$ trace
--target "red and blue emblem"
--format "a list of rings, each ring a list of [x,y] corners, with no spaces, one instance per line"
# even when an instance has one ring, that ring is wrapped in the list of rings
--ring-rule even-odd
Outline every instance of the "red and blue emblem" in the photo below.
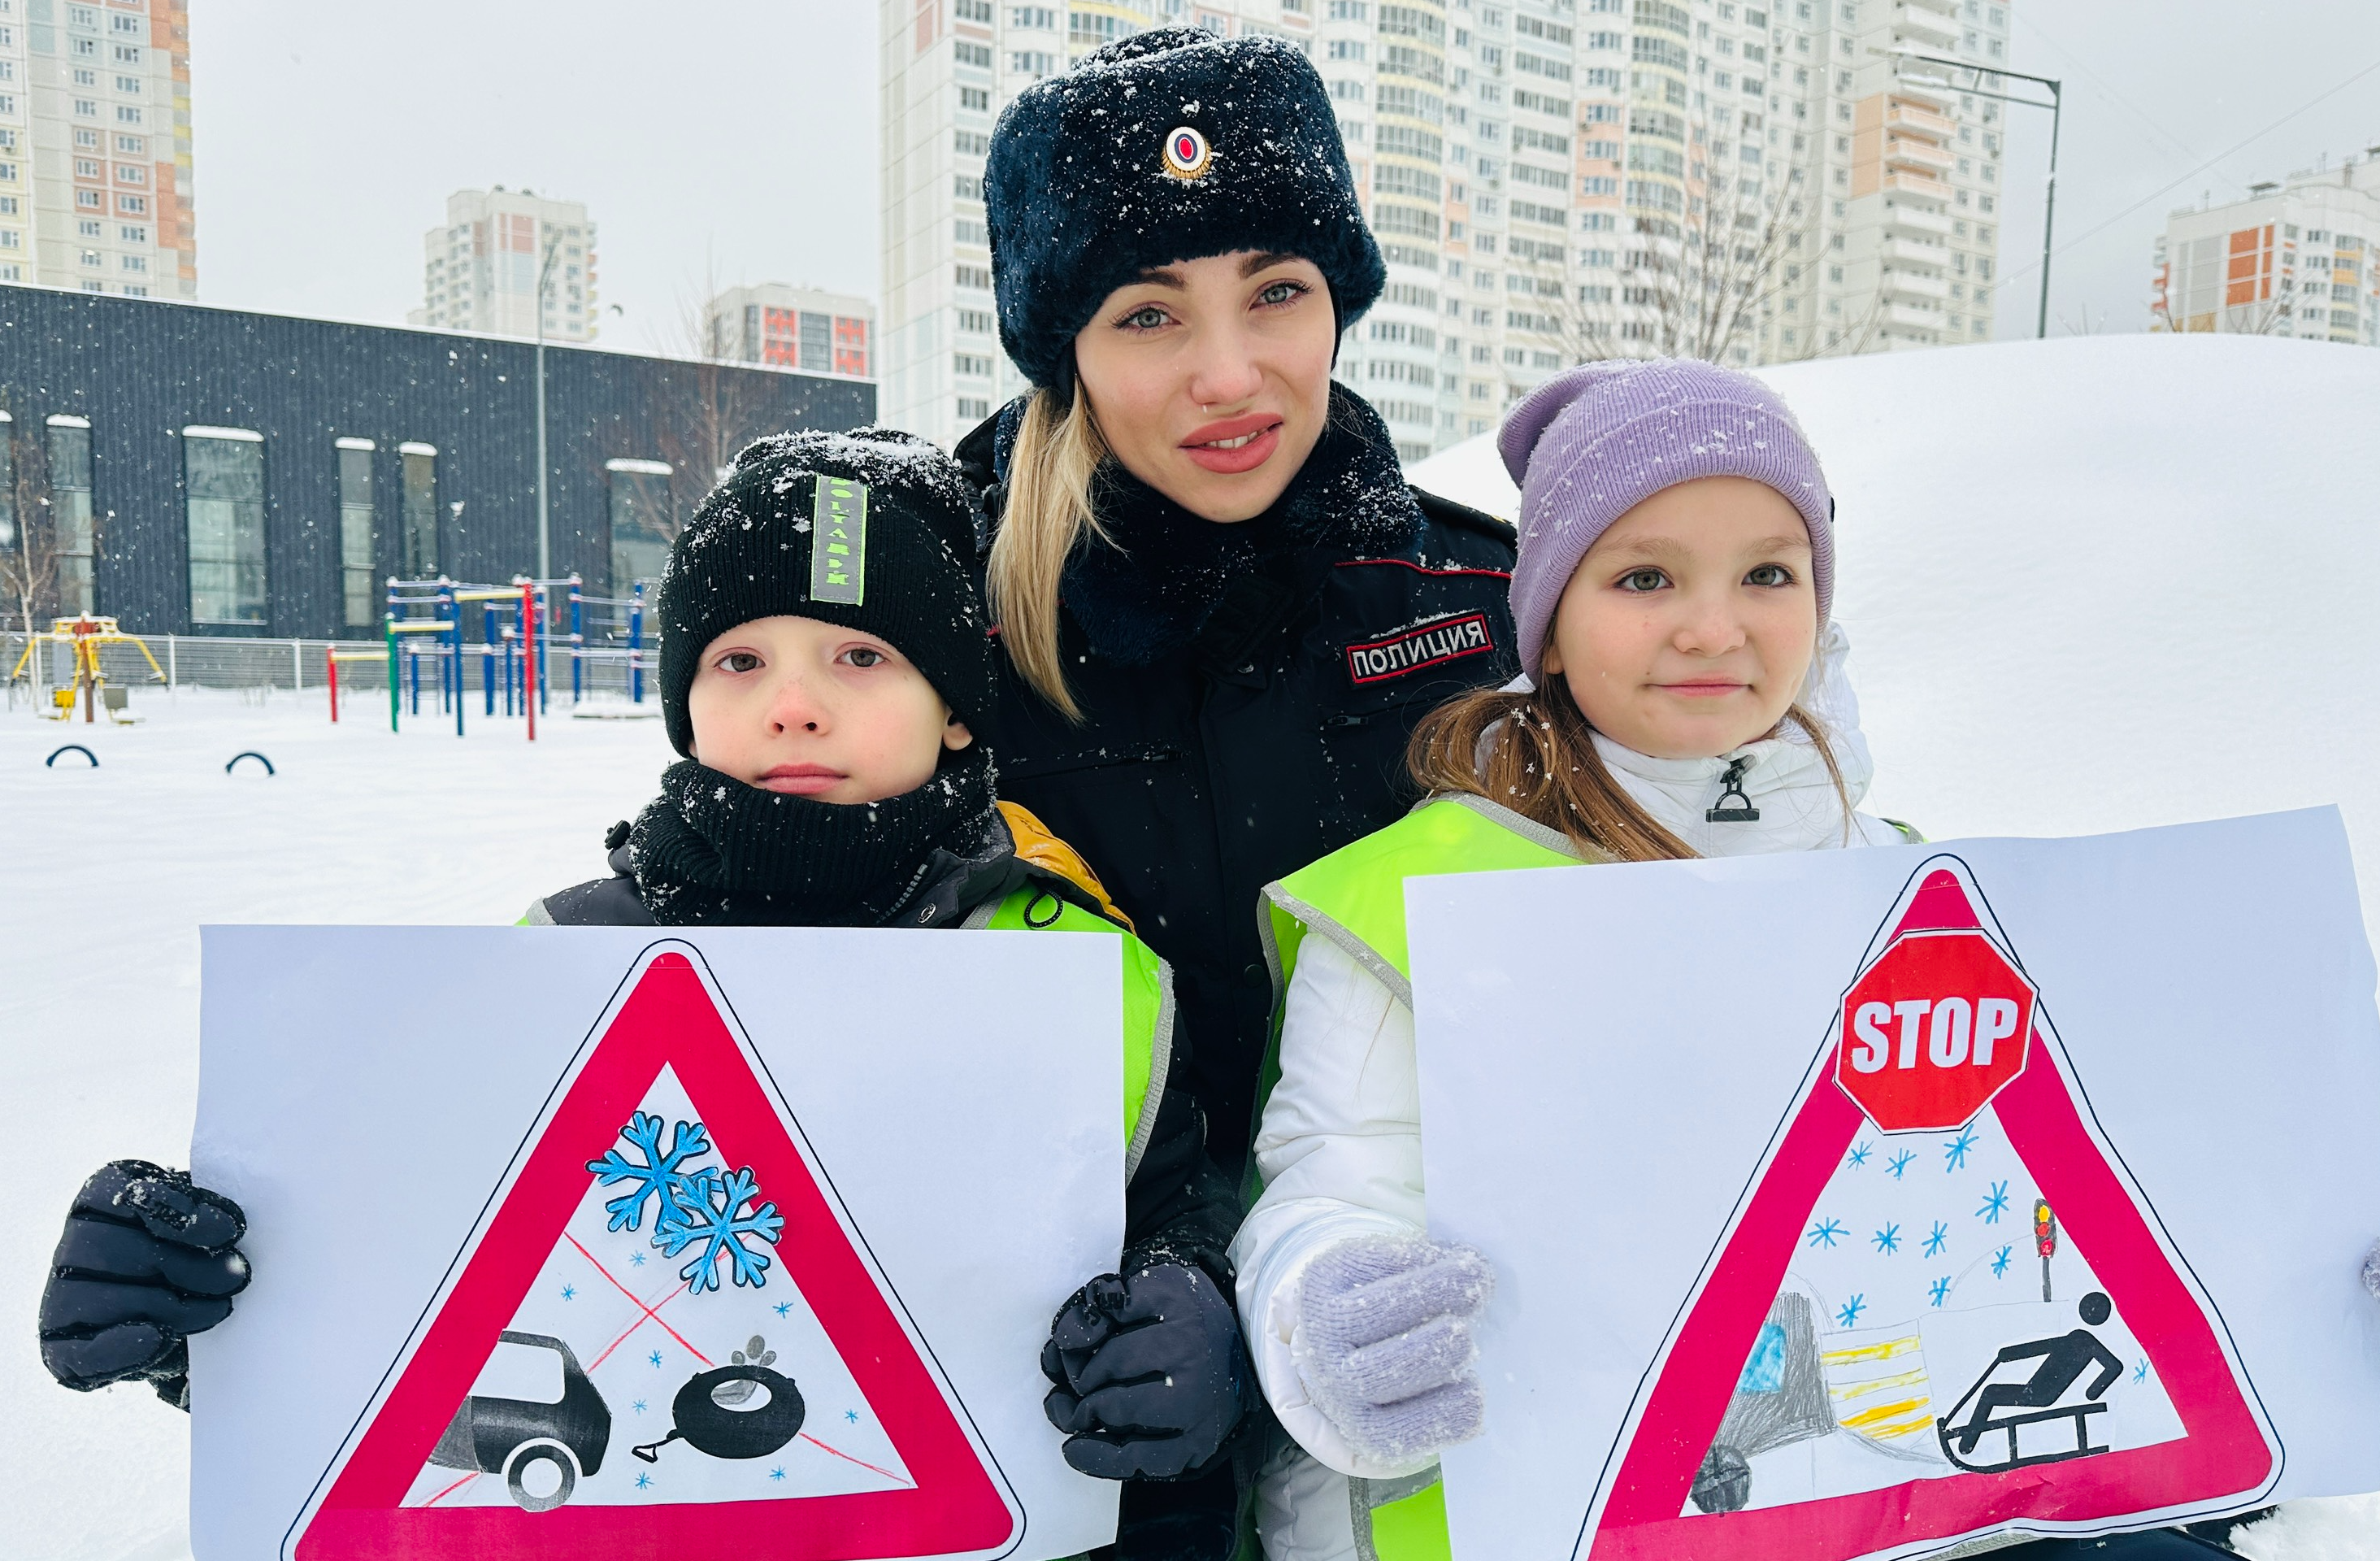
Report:
[[[1196,128],[1184,126],[1176,128],[1168,133],[1164,143],[1163,161],[1166,171],[1174,177],[1189,180],[1200,178],[1208,170],[1211,158],[1211,151],[1204,136]]]

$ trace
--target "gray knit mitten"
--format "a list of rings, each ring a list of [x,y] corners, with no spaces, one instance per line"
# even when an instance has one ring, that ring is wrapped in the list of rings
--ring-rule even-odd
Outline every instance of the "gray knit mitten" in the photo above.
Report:
[[[1474,1368],[1477,1351],[1473,1329],[1493,1289],[1494,1273],[1475,1249],[1417,1238],[1384,1235],[1353,1238],[1327,1248],[1309,1262],[1301,1280],[1291,1351],[1312,1399],[1357,1453],[1384,1463],[1407,1463],[1477,1435],[1483,1425],[1483,1398]]]

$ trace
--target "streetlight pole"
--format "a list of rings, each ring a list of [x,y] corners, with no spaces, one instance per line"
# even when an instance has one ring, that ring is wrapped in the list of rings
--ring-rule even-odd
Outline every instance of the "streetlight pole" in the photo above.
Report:
[[[1937,84],[1954,91],[2019,105],[2048,108],[2053,114],[2052,135],[2048,165],[2041,266],[2042,274],[2037,316],[2036,339],[2046,338],[2050,283],[2058,156],[2062,109],[2062,81],[1954,58],[1920,54],[1905,44],[1888,51],[1897,58],[1972,72],[1979,79],[1984,75],[2011,77],[2044,86],[2050,93],[2050,103],[1981,90],[1979,86],[1958,88],[1949,82],[1919,78],[1912,84]]]
[[[550,549],[548,431],[546,403],[545,341],[543,312],[551,271],[560,247],[551,238],[546,242],[536,291],[535,372],[537,549],[538,579],[552,579]]]

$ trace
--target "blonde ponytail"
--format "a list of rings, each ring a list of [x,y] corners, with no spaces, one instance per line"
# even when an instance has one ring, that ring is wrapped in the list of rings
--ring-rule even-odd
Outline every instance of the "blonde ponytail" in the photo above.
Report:
[[[1025,678],[1044,699],[1073,721],[1083,716],[1066,684],[1059,645],[1061,584],[1067,561],[1087,532],[1104,543],[1108,536],[1093,507],[1092,484],[1108,450],[1079,387],[1062,410],[1053,391],[1041,387],[1028,401],[1009,461],[1005,505],[985,568],[989,605],[1009,658]]]

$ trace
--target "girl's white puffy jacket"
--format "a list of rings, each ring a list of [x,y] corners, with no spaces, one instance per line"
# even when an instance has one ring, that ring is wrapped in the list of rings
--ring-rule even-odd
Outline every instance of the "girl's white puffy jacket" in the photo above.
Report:
[[[1420,1234],[1426,1226],[1412,1012],[1377,978],[1326,937],[1303,940],[1289,991],[1280,1045],[1281,1077],[1268,1102],[1253,1151],[1267,1187],[1232,1244],[1241,1313],[1267,1398],[1298,1447],[1282,1447],[1268,1461],[1259,1496],[1259,1526],[1270,1561],[1336,1561],[1355,1555],[1347,1476],[1387,1481],[1417,1473],[1432,1460],[1388,1466],[1356,1454],[1312,1402],[1292,1357],[1297,1283],[1305,1265],[1320,1250],[1344,1238],[1378,1233]],[[1854,811],[1848,833],[1833,783],[1816,749],[1800,735],[1755,742],[1712,760],[1656,760],[1596,738],[1607,767],[1642,808],[1697,852],[1710,858],[1900,842],[1904,837],[1885,821]],[[1844,668],[1849,647],[1840,627],[1829,627],[1803,702],[1825,725],[1852,804],[1863,799],[1873,769]],[[1718,799],[1721,774],[1739,758],[1752,761],[1741,785],[1761,815],[1755,823],[1706,823],[1704,813]]]

